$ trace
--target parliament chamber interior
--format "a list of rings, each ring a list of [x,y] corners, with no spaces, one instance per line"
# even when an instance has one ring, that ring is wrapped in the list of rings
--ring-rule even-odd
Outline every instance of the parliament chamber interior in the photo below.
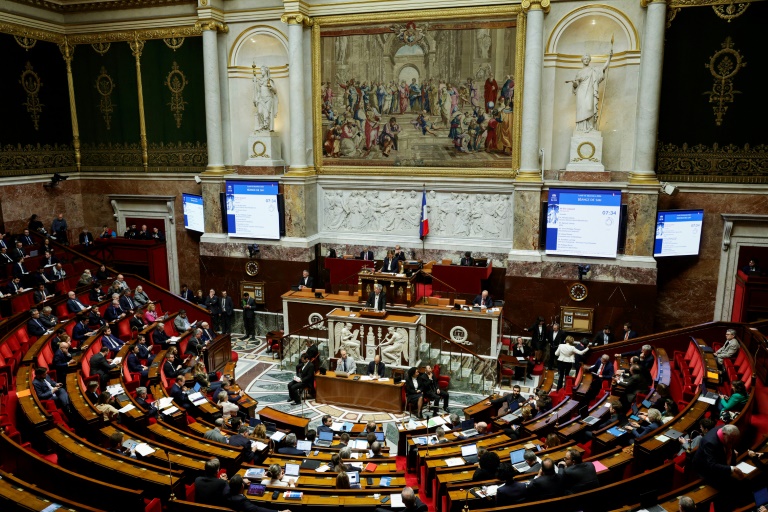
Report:
[[[768,13],[764,0],[471,0],[303,0],[7,0],[0,3],[0,97],[5,115],[0,128],[0,510],[5,511],[385,511],[430,512],[572,511],[765,512],[768,501],[768,141],[757,123],[768,115],[768,54],[762,29]]]

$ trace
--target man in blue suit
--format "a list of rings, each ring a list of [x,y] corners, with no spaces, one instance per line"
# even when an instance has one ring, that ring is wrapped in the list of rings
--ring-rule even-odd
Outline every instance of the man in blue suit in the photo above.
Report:
[[[43,367],[38,367],[35,371],[35,377],[33,381],[34,388],[37,395],[40,400],[54,400],[59,408],[66,408],[70,403],[69,397],[66,391],[61,384],[54,382],[47,374],[47,368]]]
[[[101,340],[103,346],[107,347],[111,352],[115,352],[119,351],[124,344],[122,340],[112,334],[111,328],[107,325]]]
[[[374,355],[374,360],[368,363],[368,375],[371,376],[376,375],[380,377],[385,377],[385,363],[381,362],[381,358],[379,354]]]
[[[83,304],[79,299],[78,300],[74,291],[69,291],[68,293],[67,308],[70,313],[77,313],[84,310],[88,309],[90,307]]]
[[[604,382],[610,382],[614,375],[614,365],[611,363],[609,354],[603,354],[599,360],[593,365],[586,370],[593,375],[590,387],[587,393],[587,402],[591,401],[601,390]]]

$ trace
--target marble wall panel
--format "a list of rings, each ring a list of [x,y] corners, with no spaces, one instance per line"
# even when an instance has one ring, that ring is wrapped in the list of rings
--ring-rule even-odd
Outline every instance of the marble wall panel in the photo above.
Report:
[[[513,249],[520,250],[534,250],[538,249],[539,237],[539,214],[541,206],[541,191],[537,189],[527,189],[515,189],[514,198],[514,208]]]
[[[2,194],[0,198],[0,206],[6,232],[11,233],[19,233],[28,226],[29,220],[32,214],[36,214],[43,223],[46,230],[50,230],[53,219],[60,213],[64,213],[64,217],[68,222],[70,240],[79,233],[84,225],[83,203],[80,194],[81,182],[74,180],[69,180],[62,182],[55,188],[47,188],[43,186],[47,181],[2,186]]]
[[[306,207],[306,186],[298,184],[286,184],[282,186],[285,202],[285,222],[286,236],[291,237],[302,238],[307,236],[306,222],[306,218],[309,212]]]
[[[628,212],[625,252],[626,255],[642,256],[653,256],[653,251],[656,211],[658,192],[653,194],[633,193],[626,194],[627,214]]]
[[[220,193],[223,192],[223,180],[213,179],[212,180],[206,179],[202,185],[202,195],[204,204],[205,226],[206,233],[222,233],[222,218],[220,198]]]
[[[511,277],[522,277],[552,279],[559,279],[569,283],[578,279],[577,262],[546,261],[540,262],[508,261],[506,276]],[[590,273],[584,282],[612,282],[626,284],[655,285],[657,277],[657,269],[650,268],[591,263]]]

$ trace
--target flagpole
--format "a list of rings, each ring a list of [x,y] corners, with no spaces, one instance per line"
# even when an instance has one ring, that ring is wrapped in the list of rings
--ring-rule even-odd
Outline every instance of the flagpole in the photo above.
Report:
[[[422,269],[425,259],[425,243],[426,233],[424,233],[424,219],[429,217],[426,217],[426,185],[427,184],[423,183],[423,197],[422,212],[420,226],[420,232],[422,244],[422,257],[421,255]],[[423,301],[426,305],[428,301],[426,295],[426,283],[423,282],[423,273],[422,276],[422,289]]]

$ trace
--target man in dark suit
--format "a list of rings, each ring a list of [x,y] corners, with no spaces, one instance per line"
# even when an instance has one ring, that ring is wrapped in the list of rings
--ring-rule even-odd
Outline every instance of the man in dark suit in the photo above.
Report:
[[[481,307],[483,309],[489,308],[493,306],[493,301],[489,294],[488,290],[483,290],[481,294],[476,296],[472,305]]]
[[[525,343],[522,337],[518,337],[515,344],[511,347],[511,356],[518,358],[522,358],[526,361],[527,371],[527,375],[531,375],[532,365],[529,359],[531,355],[531,349]],[[517,366],[515,369],[515,380],[523,380],[525,367]],[[519,363],[524,361],[518,359]]]
[[[593,377],[587,395],[587,402],[590,402],[601,390],[604,382],[610,382],[614,375],[614,365],[611,363],[609,354],[603,354],[598,361],[586,370],[593,375]]]
[[[623,327],[624,331],[623,336],[623,340],[627,341],[628,340],[635,338],[638,336],[636,331],[632,330],[632,327],[630,322],[626,322]]]
[[[291,432],[290,434],[286,435],[283,441],[283,446],[276,451],[280,454],[289,455],[298,455],[302,457],[306,457],[306,452],[303,451],[296,448],[297,444],[297,436]]]
[[[220,506],[224,504],[225,497],[229,492],[227,481],[218,477],[220,466],[219,459],[212,458],[205,463],[204,476],[200,476],[195,479],[195,502],[208,505]]]
[[[169,392],[169,396],[171,396],[176,404],[180,407],[184,408],[185,410],[194,407],[187,394],[188,390],[186,386],[186,379],[183,374],[177,376],[174,383]]]
[[[123,295],[119,299],[119,303],[122,310],[128,314],[132,314],[136,310],[138,306],[132,297],[132,293],[130,289],[124,291]]]
[[[194,335],[189,339],[186,349],[186,354],[190,354],[196,356],[201,355],[206,344],[204,340],[202,340],[202,329],[197,328],[199,329],[195,329]]]
[[[99,352],[90,357],[90,376],[98,375],[100,379],[100,383],[101,389],[105,389],[109,379],[109,374],[112,369],[116,368],[116,365],[112,364],[106,357],[110,349],[102,345],[100,352]]]
[[[150,365],[153,360],[156,356],[152,353],[153,345],[147,345],[147,337],[143,334],[138,334],[137,342],[138,348],[139,346],[138,356],[140,360],[146,360]]]
[[[24,229],[23,234],[16,240],[21,242],[24,246],[33,246],[34,242],[32,238],[28,229]]]
[[[211,328],[210,330],[210,325],[206,322],[201,322],[200,327],[203,331],[203,335],[202,337],[204,341],[211,341],[216,338],[216,334]]]
[[[395,259],[399,260],[400,261],[404,261],[406,260],[406,256],[404,252],[401,248],[399,244],[398,243],[395,247],[394,253]]]
[[[94,238],[87,228],[83,228],[83,229],[79,236],[79,243],[87,247],[94,243]]]
[[[140,363],[138,355],[139,349],[138,344],[135,344],[130,347],[126,362],[129,372],[135,373],[139,373],[141,376],[141,381],[144,382],[148,377],[148,368]]]
[[[84,310],[88,309],[89,307],[82,303],[76,296],[75,291],[69,291],[68,293],[67,308],[70,313],[77,313]]]
[[[303,270],[302,277],[299,282],[298,285],[299,290],[304,290],[305,288],[310,290],[314,288],[313,281],[313,277],[310,276],[308,270]]]
[[[245,340],[256,339],[255,332],[255,312],[256,304],[254,298],[250,297],[250,293],[246,292],[243,295],[243,317],[245,332]]]
[[[166,241],[165,240],[165,238],[162,232],[157,227],[153,227],[149,235],[148,239],[153,240],[160,242]]]
[[[14,248],[10,252],[11,257],[16,261],[20,260],[23,261],[27,257],[25,252],[23,248],[23,245],[21,241],[17,241]]]
[[[331,415],[326,414],[322,417],[321,421],[321,425],[317,426],[317,434],[324,432],[328,432],[333,433],[332,427],[333,419]]]
[[[54,295],[48,293],[44,284],[40,283],[37,287],[37,291],[36,289],[33,293],[33,300],[35,304],[38,304],[45,301]]]
[[[553,370],[556,366],[555,361],[555,354],[560,344],[565,343],[565,333],[561,330],[558,322],[554,322],[550,330],[547,334],[547,343],[549,351],[548,362],[548,367]]]
[[[415,493],[411,487],[404,487],[400,494],[405,507],[404,512],[427,512],[428,506],[421,501],[415,494]],[[377,508],[375,512],[391,512],[390,509],[381,508]]]
[[[73,328],[72,333],[72,339],[78,342],[78,346],[84,342],[85,342],[87,338],[93,334],[89,328],[86,323],[87,318],[84,314],[82,317],[78,316],[78,319]]]
[[[314,391],[314,367],[308,357],[307,353],[303,353],[301,356],[301,362],[297,368],[296,375],[293,380],[288,385],[289,398],[297,405],[301,404],[301,391],[306,388]]]
[[[502,416],[509,413],[514,412],[528,401],[521,395],[521,387],[518,385],[513,385],[512,392],[494,400],[486,401],[486,405],[496,405],[501,407],[497,415]]]
[[[113,322],[120,319],[124,318],[126,314],[122,308],[120,307],[120,303],[119,299],[113,299],[111,304],[107,307],[105,311],[104,318],[109,322]]]
[[[599,482],[594,465],[590,462],[584,463],[582,460],[582,455],[580,451],[570,447],[566,452],[563,465],[564,467],[562,474],[563,484],[569,493],[574,494],[593,489],[599,486]]]
[[[59,408],[66,408],[70,403],[68,392],[64,389],[62,384],[54,382],[47,373],[47,368],[43,367],[38,367],[35,371],[35,377],[33,380],[33,385],[37,395],[40,400],[54,400]]]
[[[194,293],[189,289],[187,284],[182,284],[181,286],[181,290],[179,296],[183,299],[188,301],[192,301],[194,297]]]
[[[545,458],[541,463],[541,467],[538,478],[530,481],[527,491],[527,501],[536,501],[558,497],[565,494],[565,490],[562,486],[562,480],[561,475],[557,474],[554,462],[551,458]]]
[[[23,280],[28,279],[27,277],[29,273],[24,264],[22,259],[17,258],[13,266],[13,277],[19,278]]]
[[[22,284],[21,286],[20,278],[15,277],[11,280],[10,280],[6,288],[6,292],[9,294],[13,294],[20,293],[23,289]]]
[[[210,311],[214,330],[219,331],[221,330],[221,306],[222,302],[216,294],[214,289],[211,289],[208,296],[205,300],[205,307]]]
[[[717,428],[712,429],[704,435],[690,463],[692,469],[700,475],[706,483],[718,489],[715,505],[716,512],[728,510],[733,510],[734,499],[749,494],[748,486],[742,483],[746,476],[737,466],[737,453],[735,449],[740,437],[740,431],[735,425],[727,424]]]
[[[464,255],[461,259],[460,262],[460,266],[473,266],[474,264],[474,260],[471,255],[471,251],[466,251]]]
[[[8,254],[7,249],[8,248],[2,247],[4,248],[0,248],[0,263],[3,264],[13,263],[13,258]]]
[[[261,507],[250,501],[243,493],[245,489],[242,476],[237,474],[229,479],[229,492],[226,498],[224,505],[229,508],[241,512],[272,512],[272,510],[267,508]],[[233,439],[230,438],[230,445]],[[244,453],[248,453],[246,450]]]
[[[223,333],[231,333],[231,324],[234,313],[234,310],[232,298],[228,296],[227,291],[221,291],[221,298],[220,302],[221,306],[221,328]]]
[[[112,334],[111,327],[107,326],[101,339],[102,345],[108,348],[111,352],[115,352],[119,351],[124,344],[122,340]]]
[[[31,318],[27,324],[27,331],[30,336],[39,337],[45,334],[46,330],[41,321],[39,317],[40,317],[39,310],[35,309],[30,310]]]
[[[59,322],[57,317],[52,314],[52,309],[48,306],[44,306],[41,312],[40,319],[46,329],[50,329],[56,326]]]
[[[498,487],[496,497],[496,506],[500,507],[507,506],[522,502],[525,498],[527,490],[527,486],[525,482],[515,481],[514,477],[519,475],[509,463],[505,463],[500,466],[498,474],[499,479],[504,480],[504,484]]]
[[[70,344],[66,342],[58,343],[58,347],[55,351],[53,359],[53,365],[57,375],[57,378],[64,381],[69,369],[69,363],[72,359],[72,355],[69,353]]]
[[[175,378],[182,373],[182,369],[183,365],[177,363],[175,354],[168,354],[163,364],[163,372],[168,379]]]
[[[158,322],[154,331],[152,331],[152,344],[160,346],[163,350],[167,350],[169,347],[168,341],[169,337],[165,330],[163,322]]]
[[[88,316],[88,328],[94,331],[107,325],[108,325],[107,321],[102,317],[99,308],[92,308]]]
[[[651,373],[655,361],[655,357],[653,353],[653,347],[648,344],[644,344],[640,350],[626,352],[621,354],[617,354],[614,356],[618,359],[622,357],[631,359],[638,358],[632,363],[637,363],[640,367],[641,373],[649,383],[653,380]]]
[[[153,406],[154,402],[148,402],[148,393],[146,387],[141,386],[136,389],[136,395],[135,399],[137,404],[143,409],[147,412],[148,416],[153,417],[157,416],[158,412],[157,408]]]
[[[381,362],[381,358],[379,354],[375,354],[373,361],[368,363],[368,370],[367,374],[370,376],[376,375],[380,377],[384,377],[386,368],[385,363]]]
[[[132,317],[129,322],[129,326],[131,330],[135,329],[140,332],[148,325],[144,322],[141,311],[136,311]]]
[[[360,253],[360,259],[364,260],[368,260],[370,261],[374,260],[374,256],[373,252],[369,249],[365,250]]]
[[[378,283],[374,285],[374,290],[370,293],[366,303],[366,307],[371,308],[377,311],[385,311],[386,309],[387,298],[382,286],[382,285]]]
[[[611,327],[609,325],[605,325],[602,331],[597,333],[593,339],[592,345],[605,345],[611,343],[615,341],[614,337],[611,331]]]
[[[437,405],[442,398],[443,404],[443,410],[448,411],[449,393],[445,390],[441,390],[438,384],[437,379],[433,373],[432,365],[426,364],[424,372],[420,374],[418,378],[421,382],[419,387],[423,392],[423,396]]]
[[[624,392],[619,395],[620,401],[624,409],[627,410],[630,408],[631,404],[635,402],[636,396],[639,393],[646,393],[651,383],[642,375],[640,365],[633,364],[630,368],[630,377],[627,383],[624,387]]]
[[[44,266],[52,266],[58,263],[59,263],[59,259],[55,256],[52,255],[50,251],[45,251],[43,261],[40,263]]]

